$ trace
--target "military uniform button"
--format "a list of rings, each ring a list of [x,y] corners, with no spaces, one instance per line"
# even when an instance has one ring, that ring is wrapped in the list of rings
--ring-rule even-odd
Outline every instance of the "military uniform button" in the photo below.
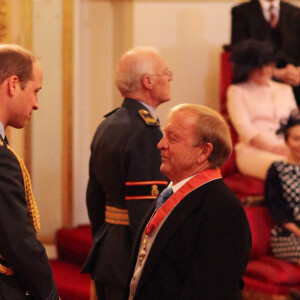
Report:
[[[31,296],[30,295],[29,291],[26,291],[25,295],[27,296]]]

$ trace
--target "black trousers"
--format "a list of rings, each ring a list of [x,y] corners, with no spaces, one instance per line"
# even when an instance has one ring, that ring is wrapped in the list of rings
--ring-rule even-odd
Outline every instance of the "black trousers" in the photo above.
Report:
[[[12,275],[8,276],[6,275],[0,274],[0,299],[3,300],[29,300],[33,299],[31,296],[26,294],[26,291],[16,277],[16,276]]]
[[[95,286],[97,297],[98,300],[119,300],[123,299],[124,295],[124,289],[120,289],[119,287],[112,285],[105,284],[95,281]]]

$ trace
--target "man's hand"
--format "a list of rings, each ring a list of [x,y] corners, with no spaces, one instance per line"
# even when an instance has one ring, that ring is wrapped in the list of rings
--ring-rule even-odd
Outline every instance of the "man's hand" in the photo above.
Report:
[[[284,68],[278,69],[274,69],[273,75],[275,79],[290,85],[297,86],[300,84],[300,73],[299,68],[291,64],[289,64]]]

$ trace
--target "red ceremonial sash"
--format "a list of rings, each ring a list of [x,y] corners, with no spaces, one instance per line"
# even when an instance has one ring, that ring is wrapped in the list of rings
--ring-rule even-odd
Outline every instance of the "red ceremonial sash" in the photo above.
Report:
[[[145,235],[149,235],[160,223],[170,212],[184,197],[195,189],[211,181],[222,177],[219,169],[208,169],[203,171],[196,175],[188,181],[167,200],[158,210],[154,215],[148,224],[145,229]]]

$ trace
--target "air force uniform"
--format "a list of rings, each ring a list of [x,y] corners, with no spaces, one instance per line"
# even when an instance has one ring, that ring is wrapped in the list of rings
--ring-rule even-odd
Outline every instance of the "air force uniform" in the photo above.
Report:
[[[133,238],[141,221],[157,196],[167,185],[166,178],[160,173],[161,157],[157,145],[162,137],[158,121],[154,118],[146,107],[140,101],[126,98],[120,108],[107,115],[105,120],[100,124],[94,136],[91,146],[91,154],[89,172],[89,180],[86,194],[88,211],[92,229],[93,245],[82,272],[90,272],[97,285],[103,292],[102,299],[110,299],[117,300],[121,298],[125,288],[128,274],[130,257]]]

